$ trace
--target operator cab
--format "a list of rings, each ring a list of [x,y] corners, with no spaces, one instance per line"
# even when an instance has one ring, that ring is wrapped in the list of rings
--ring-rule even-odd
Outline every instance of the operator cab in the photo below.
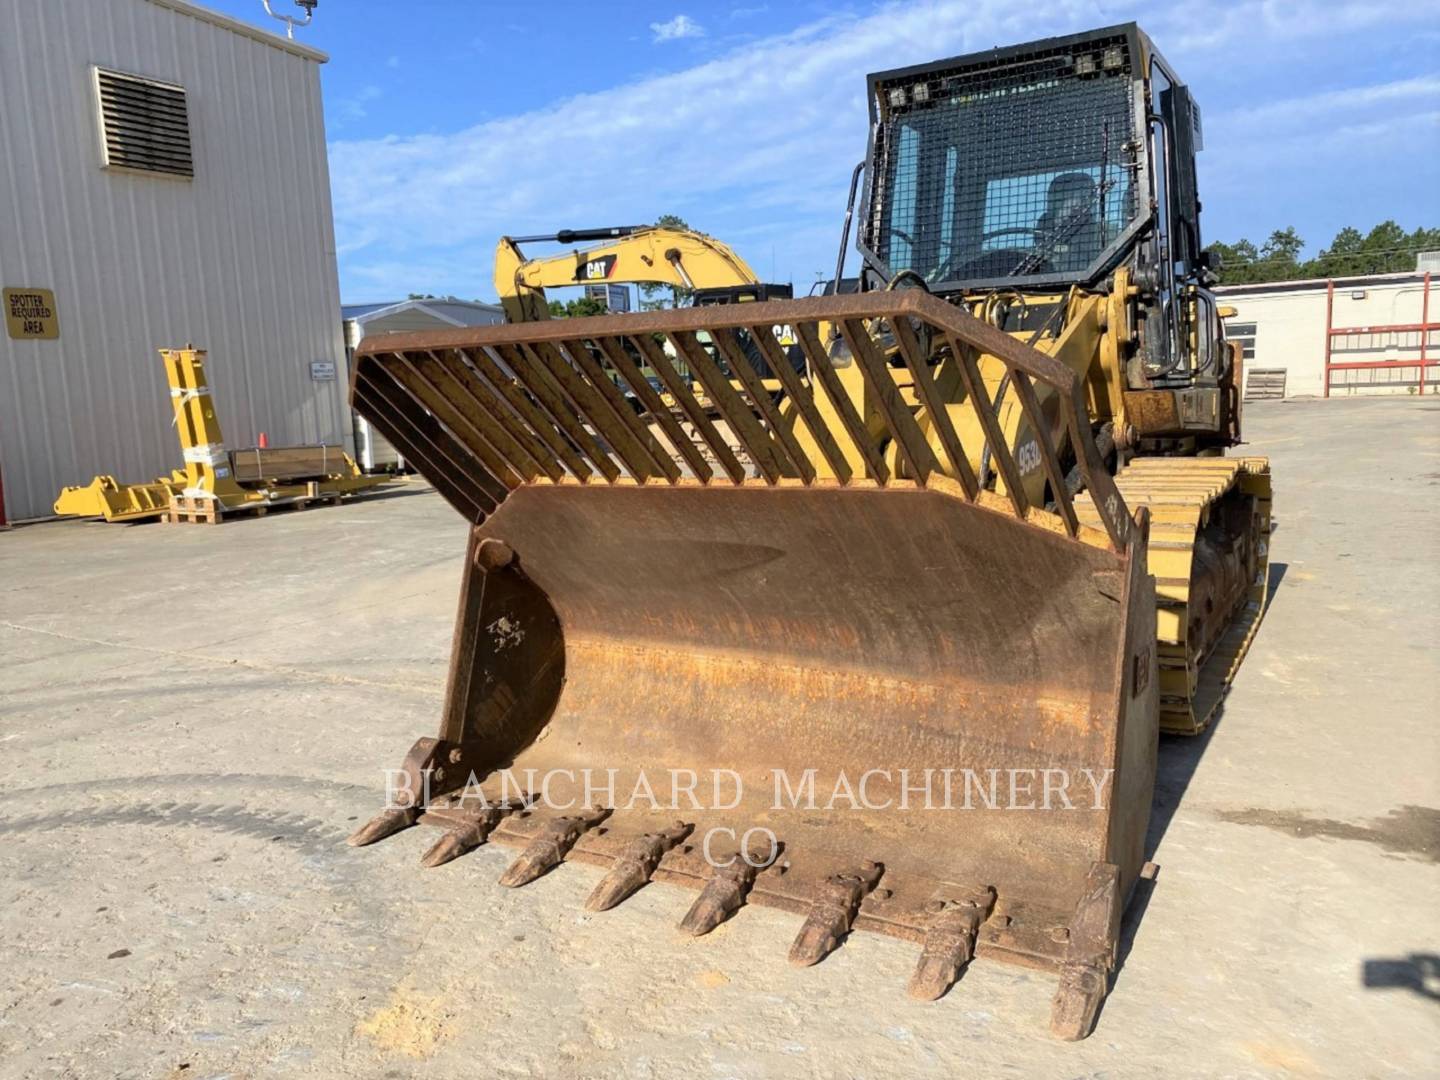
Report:
[[[1140,198],[1147,157],[1138,134],[1145,129],[1134,76],[1140,46],[1135,33],[1122,28],[983,53],[874,75],[869,78],[873,139],[859,242],[868,268],[886,280],[908,270],[936,293],[972,292],[992,288],[1048,288],[1088,283],[1101,277],[1147,223],[1149,202]]]
[[[1019,303],[991,306],[1002,329],[1015,333],[1047,326],[1058,337],[1060,310],[1070,289],[1108,293],[1122,267],[1138,291],[1131,309],[1138,344],[1126,365],[1130,389],[1218,387],[1230,362],[1209,284],[1214,279],[1200,246],[1194,156],[1200,145],[1200,118],[1187,89],[1134,23],[869,75],[871,133],[864,173],[858,237],[864,288],[919,287],[957,302],[972,303],[999,292],[1019,298]]]

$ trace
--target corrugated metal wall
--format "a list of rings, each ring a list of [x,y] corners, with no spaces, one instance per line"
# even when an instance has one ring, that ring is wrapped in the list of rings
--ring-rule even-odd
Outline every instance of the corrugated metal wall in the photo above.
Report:
[[[0,463],[10,518],[47,515],[59,488],[108,472],[123,481],[148,480],[181,463],[158,348],[192,343],[210,349],[207,371],[229,445],[250,445],[262,429],[273,444],[351,441],[318,60],[198,16],[171,0],[0,0],[0,284],[53,289],[61,328],[58,341],[0,339]],[[194,181],[102,170],[92,64],[179,84],[187,90],[195,167]],[[312,382],[309,364],[318,359],[336,363],[336,381]]]

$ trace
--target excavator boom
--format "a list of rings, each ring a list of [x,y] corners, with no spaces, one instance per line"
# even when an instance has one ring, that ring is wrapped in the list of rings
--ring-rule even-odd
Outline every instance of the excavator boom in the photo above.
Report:
[[[533,321],[549,317],[544,289],[620,283],[654,283],[691,291],[725,290],[740,286],[760,286],[760,279],[734,250],[717,239],[695,231],[659,226],[631,226],[588,230],[565,230],[552,235],[500,238],[495,253],[494,282],[509,323]],[[597,241],[596,245],[547,257],[527,258],[519,245],[532,242],[589,243]]]

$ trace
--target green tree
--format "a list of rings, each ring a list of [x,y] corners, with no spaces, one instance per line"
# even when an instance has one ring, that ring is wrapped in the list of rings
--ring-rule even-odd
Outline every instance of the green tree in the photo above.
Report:
[[[1237,284],[1413,271],[1419,252],[1440,250],[1440,228],[1418,228],[1409,234],[1392,219],[1378,224],[1365,234],[1350,226],[1341,229],[1314,259],[1301,261],[1304,242],[1293,227],[1275,230],[1260,248],[1245,238],[1230,244],[1216,241],[1208,247],[1222,258],[1221,283]]]
[[[1440,250],[1440,228],[1417,228],[1411,238],[1411,243],[1414,247],[1415,252]]]
[[[1403,252],[1408,238],[1403,228],[1392,219],[1382,222],[1374,227],[1366,236],[1361,246],[1361,253],[1369,256],[1381,256]]]
[[[1285,228],[1273,231],[1259,250],[1259,257],[1256,267],[1260,276],[1255,280],[1266,281],[1293,280],[1304,276],[1300,259],[1304,246],[1304,242],[1292,225]]]
[[[1249,280],[1245,275],[1249,269],[1259,258],[1258,250],[1251,241],[1243,238],[1232,244],[1216,241],[1208,245],[1208,250],[1218,257],[1220,264],[1219,276],[1222,283],[1227,284],[1243,283]]]
[[[1361,250],[1364,242],[1364,237],[1357,229],[1347,226],[1339,232],[1329,246],[1323,249],[1312,265],[1316,277],[1331,277],[1348,275],[1362,272]]]
[[[1440,229],[1421,227],[1408,234],[1394,220],[1387,220],[1374,227],[1365,237],[1358,250],[1359,273],[1381,273],[1414,270],[1418,252],[1440,249]]]
[[[554,300],[548,301],[548,308],[552,318],[578,318],[604,314],[608,311],[605,303],[598,299],[586,296],[582,296],[565,302]]]
[[[692,291],[680,286],[669,286],[658,283],[649,282],[638,284],[641,310],[654,310],[669,307],[677,307],[691,296]],[[656,227],[689,231],[690,227],[686,221],[677,215],[671,214],[663,214],[654,223]],[[664,295],[667,291],[670,296],[667,304]]]

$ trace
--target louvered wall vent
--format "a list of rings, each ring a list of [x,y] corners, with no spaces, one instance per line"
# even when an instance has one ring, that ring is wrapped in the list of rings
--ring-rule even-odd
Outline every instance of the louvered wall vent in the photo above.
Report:
[[[95,78],[100,110],[105,166],[190,178],[194,175],[185,90],[181,87],[96,67]]]

